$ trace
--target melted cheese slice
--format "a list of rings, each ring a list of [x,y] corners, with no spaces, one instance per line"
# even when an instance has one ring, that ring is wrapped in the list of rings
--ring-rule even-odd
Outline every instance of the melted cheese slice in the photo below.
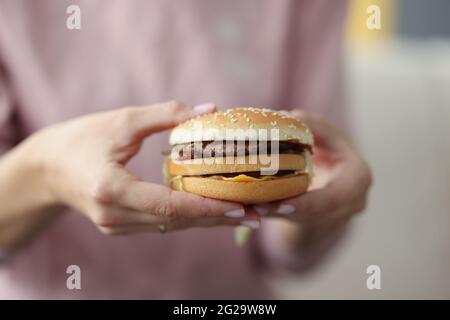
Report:
[[[277,178],[273,176],[263,176],[259,178],[257,178],[245,175],[246,174],[239,174],[239,175],[232,177],[215,176],[215,178],[227,181],[240,182],[246,182],[263,181],[272,180]]]

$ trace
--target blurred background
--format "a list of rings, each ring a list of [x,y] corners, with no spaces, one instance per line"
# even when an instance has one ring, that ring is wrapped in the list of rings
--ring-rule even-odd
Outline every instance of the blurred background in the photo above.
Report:
[[[302,277],[279,277],[273,284],[282,297],[299,299],[336,298],[369,299],[373,298],[400,299],[431,298],[450,299],[450,41],[450,0],[353,0],[349,14],[346,60],[348,102],[353,110],[354,136],[373,168],[375,180],[368,210],[354,222],[354,226],[346,239],[321,267]],[[366,286],[366,267],[373,264],[381,267],[381,290],[368,290]],[[375,4],[381,8],[381,30],[369,30],[366,25],[368,6]]]

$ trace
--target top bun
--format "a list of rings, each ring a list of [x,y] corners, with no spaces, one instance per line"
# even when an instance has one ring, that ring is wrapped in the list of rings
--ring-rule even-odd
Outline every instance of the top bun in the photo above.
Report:
[[[184,122],[173,129],[169,139],[171,145],[202,141],[221,141],[230,140],[230,131],[237,135],[231,140],[258,140],[263,141],[278,140],[280,141],[293,140],[303,144],[313,145],[313,137],[309,128],[298,119],[283,113],[267,109],[253,108],[236,108],[218,112],[202,115]],[[278,136],[271,136],[271,129],[278,129]],[[235,131],[231,131],[234,129],[242,129]]]

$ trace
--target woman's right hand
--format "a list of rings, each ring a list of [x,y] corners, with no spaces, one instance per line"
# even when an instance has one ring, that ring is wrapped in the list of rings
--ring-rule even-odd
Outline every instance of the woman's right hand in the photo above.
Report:
[[[42,182],[43,197],[48,204],[60,204],[69,206],[85,214],[104,234],[120,234],[149,231],[168,231],[187,228],[246,224],[246,220],[259,220],[257,216],[244,216],[245,212],[241,204],[210,199],[188,193],[173,191],[165,186],[144,181],[130,173],[124,166],[138,152],[144,139],[152,134],[172,127],[197,115],[214,111],[215,105],[204,105],[193,108],[188,107],[179,102],[171,101],[150,106],[130,107],[88,115],[48,127],[36,133],[26,140],[24,147],[27,152],[28,161],[39,175]]]

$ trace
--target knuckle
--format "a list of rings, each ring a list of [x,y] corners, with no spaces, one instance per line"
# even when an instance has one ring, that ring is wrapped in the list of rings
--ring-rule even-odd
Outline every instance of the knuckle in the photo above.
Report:
[[[100,204],[111,204],[115,198],[115,191],[110,186],[102,184],[96,184],[93,189],[91,195],[95,203]]]
[[[91,190],[91,195],[93,199],[97,202],[102,203],[108,203],[112,201],[114,195],[110,183],[104,178],[100,178],[99,180],[95,182]]]
[[[92,188],[92,190],[91,195],[94,200],[99,203],[107,203],[111,202],[112,196],[112,191],[109,187],[109,186],[99,183]]]
[[[104,172],[97,180],[93,185],[91,189],[91,196],[95,202],[102,204],[106,204],[113,203],[121,194],[121,189],[120,185],[117,181],[113,182],[110,178],[108,173]]]
[[[175,205],[171,202],[169,201],[165,201],[156,206],[154,213],[155,215],[167,218],[169,221],[173,222],[178,215],[177,209]]]

